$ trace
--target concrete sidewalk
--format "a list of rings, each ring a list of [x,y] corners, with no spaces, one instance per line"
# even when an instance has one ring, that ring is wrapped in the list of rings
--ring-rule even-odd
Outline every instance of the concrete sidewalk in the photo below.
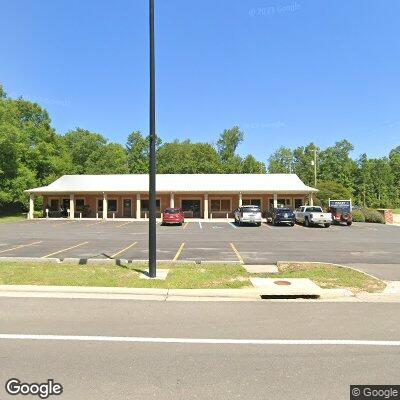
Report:
[[[362,293],[354,295],[353,293],[345,289],[321,289],[319,299],[273,299],[263,300],[260,296],[264,294],[261,288],[231,289],[169,289],[135,288],[91,287],[61,286],[8,285],[0,285],[0,297],[43,298],[84,299],[129,300],[181,301],[293,301],[310,302],[310,301],[321,302],[400,302],[400,293],[392,293],[388,292],[378,293]]]

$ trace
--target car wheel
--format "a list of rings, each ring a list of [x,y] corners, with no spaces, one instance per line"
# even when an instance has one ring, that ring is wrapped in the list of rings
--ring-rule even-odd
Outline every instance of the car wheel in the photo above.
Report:
[[[260,227],[261,226],[261,222],[257,222],[259,223],[256,223],[256,226]]]
[[[296,224],[293,222],[289,224],[291,225],[290,226],[292,227]]]
[[[327,223],[325,224],[324,225],[325,228],[329,228],[331,224]]]
[[[351,226],[352,224],[352,222],[347,222],[347,226]]]
[[[308,218],[306,218],[304,222],[304,225],[307,227],[311,226],[310,225]]]

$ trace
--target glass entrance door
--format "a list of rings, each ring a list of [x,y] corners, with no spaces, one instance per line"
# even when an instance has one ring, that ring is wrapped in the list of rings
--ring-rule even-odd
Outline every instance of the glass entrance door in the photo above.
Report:
[[[132,200],[130,199],[124,199],[123,202],[123,217],[126,218],[131,218],[132,216]]]
[[[188,199],[182,199],[182,209],[186,218],[199,218],[201,217],[201,213],[200,200]]]

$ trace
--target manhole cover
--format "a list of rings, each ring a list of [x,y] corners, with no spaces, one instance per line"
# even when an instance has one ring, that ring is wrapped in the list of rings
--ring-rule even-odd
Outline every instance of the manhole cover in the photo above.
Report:
[[[292,285],[291,284],[289,281],[280,280],[276,280],[278,281],[274,281],[274,284],[284,286]]]

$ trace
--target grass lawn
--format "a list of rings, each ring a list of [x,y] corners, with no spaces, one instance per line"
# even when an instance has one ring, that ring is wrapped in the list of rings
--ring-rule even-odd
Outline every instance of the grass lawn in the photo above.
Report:
[[[391,210],[393,211],[393,214],[400,214],[400,208],[396,209]]]
[[[269,277],[290,278],[308,278],[318,285],[323,288],[347,288],[354,292],[358,292],[362,291],[369,292],[381,292],[386,286],[384,282],[359,272],[351,269],[333,265],[320,263],[288,263],[288,264],[279,264],[279,274],[268,275]]]
[[[206,288],[238,288],[251,287],[250,275],[242,265],[237,264],[195,265],[191,264],[161,265],[157,268],[164,268],[171,269],[165,281],[139,279],[139,272],[148,270],[146,266],[137,264],[125,266],[97,265],[84,265],[37,263],[0,262],[0,284],[27,285],[85,286],[110,287],[173,288],[197,289]],[[251,276],[278,278],[308,278],[324,288],[348,288],[353,291],[362,291],[373,292],[382,291],[385,286],[383,282],[353,270],[336,266],[321,264],[300,264],[293,263],[279,265],[279,274],[255,274]]]
[[[36,285],[86,286],[111,287],[171,288],[239,288],[251,286],[249,275],[241,265],[186,265],[182,264],[176,265],[161,265],[157,268],[165,268],[170,270],[166,281],[139,279],[140,270],[147,271],[147,267],[143,265],[116,266],[106,265],[79,265],[34,263],[0,262],[0,284],[10,284],[19,285],[23,284]]]
[[[17,221],[26,220],[26,214],[16,214],[14,215],[9,215],[1,216],[0,214],[0,223],[17,222]]]

